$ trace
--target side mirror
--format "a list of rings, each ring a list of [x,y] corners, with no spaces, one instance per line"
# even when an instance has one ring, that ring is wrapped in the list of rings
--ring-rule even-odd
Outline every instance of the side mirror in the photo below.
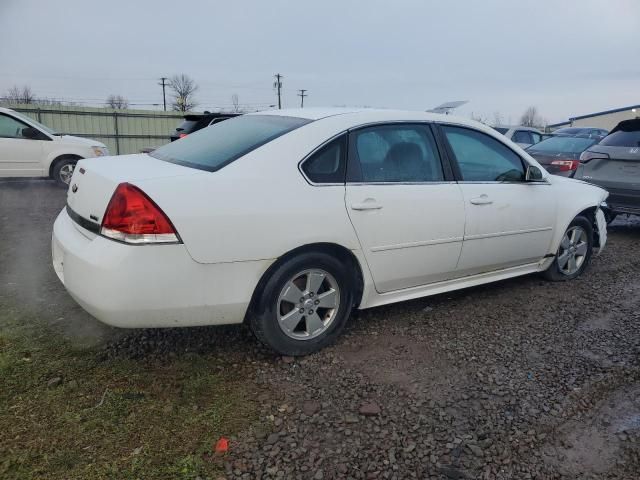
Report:
[[[38,139],[42,136],[41,135],[40,131],[32,127],[26,127],[21,130],[21,133],[24,138],[33,139]]]
[[[542,171],[538,167],[533,165],[529,165],[526,170],[525,180],[528,182],[540,182],[544,181],[544,177]]]

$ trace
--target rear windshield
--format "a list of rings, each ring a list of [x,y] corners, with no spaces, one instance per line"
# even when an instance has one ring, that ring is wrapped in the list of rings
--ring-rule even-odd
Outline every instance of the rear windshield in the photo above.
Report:
[[[194,129],[198,122],[197,120],[186,120],[180,124],[176,129],[177,132],[182,133],[190,133]]]
[[[226,120],[196,132],[179,140],[163,146],[153,151],[150,155],[158,159],[194,168],[210,171],[215,171],[257,148],[311,121],[301,118],[270,115],[245,115]]]
[[[640,147],[640,130],[632,131],[625,131],[619,130],[610,134],[603,139],[600,143],[600,145],[622,147]]]
[[[597,139],[581,137],[569,137],[557,136],[542,141],[530,147],[527,151],[544,152],[581,153],[596,142]]]

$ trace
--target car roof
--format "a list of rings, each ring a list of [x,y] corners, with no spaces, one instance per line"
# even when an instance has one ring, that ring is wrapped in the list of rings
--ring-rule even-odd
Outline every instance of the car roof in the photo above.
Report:
[[[369,108],[339,108],[304,108],[273,110],[251,113],[246,115],[271,115],[301,118],[311,120],[321,120],[327,118],[339,116],[346,121],[353,119],[354,124],[361,124],[371,122],[385,121],[389,122],[398,121],[431,121],[446,122],[488,129],[489,127],[476,121],[456,116],[422,111],[410,110],[379,109]]]

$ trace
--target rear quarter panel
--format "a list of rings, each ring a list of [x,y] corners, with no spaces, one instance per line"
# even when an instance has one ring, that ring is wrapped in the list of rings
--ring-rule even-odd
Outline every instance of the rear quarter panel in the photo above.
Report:
[[[176,179],[143,180],[135,182],[161,207],[174,224],[192,258],[199,263],[211,263],[274,259],[295,248],[308,244],[320,242],[336,243],[352,250],[360,248],[345,208],[344,200],[345,186],[311,186],[304,178],[298,168],[299,162],[320,144],[342,130],[331,122],[318,122],[309,124],[257,149],[216,172]]]

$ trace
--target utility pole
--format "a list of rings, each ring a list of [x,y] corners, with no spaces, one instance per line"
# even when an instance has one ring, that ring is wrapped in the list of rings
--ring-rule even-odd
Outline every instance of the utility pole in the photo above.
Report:
[[[301,92],[297,95],[301,97],[301,108],[305,107],[304,106],[304,97],[308,96],[309,95],[304,92],[308,92],[307,91],[306,89],[300,89],[299,92]]]
[[[282,109],[281,102],[281,92],[282,84],[281,79],[284,77],[279,73],[275,75],[276,81],[274,82],[274,86],[277,90],[278,104],[278,109]]]
[[[157,84],[162,86],[163,98],[163,106],[165,113],[166,111],[166,97],[165,90],[167,77],[161,77],[161,83]]]

